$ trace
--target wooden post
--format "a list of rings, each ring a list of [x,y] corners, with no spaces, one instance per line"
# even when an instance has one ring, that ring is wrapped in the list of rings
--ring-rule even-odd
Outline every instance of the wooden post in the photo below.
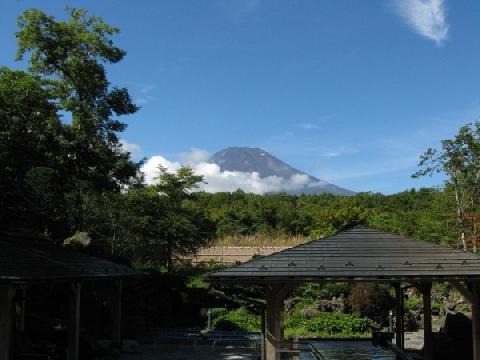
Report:
[[[400,349],[404,350],[404,308],[403,304],[404,300],[404,295],[403,290],[400,283],[394,285],[396,298],[395,299],[395,313],[396,317],[395,326],[395,334],[396,346]]]
[[[116,280],[114,285],[115,287],[113,303],[113,327],[112,340],[114,345],[121,349],[122,337],[122,296],[123,280]]]
[[[261,360],[266,360],[266,314],[266,308],[262,309],[261,320],[261,332],[262,330],[261,337],[262,335],[261,342]]]
[[[68,336],[68,360],[79,360],[79,355],[80,327],[81,293],[81,282],[76,282],[72,284],[72,292],[69,317]]]
[[[401,341],[400,348],[405,351],[405,305],[404,307],[405,298],[404,289],[401,288],[400,305],[400,311],[401,331]]]
[[[291,288],[289,285],[281,286],[275,285],[267,294],[266,328],[265,337],[265,360],[280,360],[281,353],[279,351],[280,344],[283,340],[284,326],[283,320],[284,306],[284,300],[286,295]]]
[[[424,324],[424,360],[433,360],[433,340],[432,329],[431,306],[431,294],[432,282],[422,283],[421,288],[423,300]]]
[[[277,350],[279,345],[277,344],[283,340],[282,327],[282,322],[283,310],[282,312],[283,301],[279,301],[276,299],[274,294],[270,294],[267,299],[266,323],[265,342],[265,360],[280,360],[280,354]]]
[[[15,304],[14,300],[15,292],[15,287],[10,284],[6,285],[0,285],[0,359],[10,360],[13,356],[13,342],[15,330]]]
[[[472,286],[472,301],[471,305],[472,313],[472,329],[473,351],[473,360],[480,360],[480,285],[475,283]]]
[[[20,309],[18,323],[18,331],[22,333],[25,332],[25,327],[26,307],[26,293],[27,289],[26,285],[22,285],[20,288],[20,292],[21,296],[20,301]]]

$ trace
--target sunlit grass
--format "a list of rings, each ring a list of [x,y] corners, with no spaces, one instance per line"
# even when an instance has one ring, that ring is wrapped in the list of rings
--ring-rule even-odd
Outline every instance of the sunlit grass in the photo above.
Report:
[[[311,239],[302,235],[282,235],[276,236],[254,235],[233,235],[231,236],[226,236],[215,240],[209,245],[212,246],[224,247],[231,246],[262,247],[291,247],[305,243]]]

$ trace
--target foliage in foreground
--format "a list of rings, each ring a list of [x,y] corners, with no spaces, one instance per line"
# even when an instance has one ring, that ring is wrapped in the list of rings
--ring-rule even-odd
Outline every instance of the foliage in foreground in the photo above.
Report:
[[[371,322],[368,318],[364,318],[354,314],[347,314],[339,312],[319,312],[314,314],[311,318],[307,318],[298,311],[293,312],[285,317],[285,329],[295,329],[299,330],[304,329],[309,334],[316,336],[320,333],[325,333],[330,335],[330,336],[339,334],[346,335],[364,333],[369,332]]]
[[[299,309],[285,315],[285,336],[290,337],[296,336],[311,337],[362,337],[370,335],[371,325],[371,321],[367,318],[354,314],[347,314],[339,312],[318,312],[307,318]],[[224,330],[234,330],[238,329],[250,331],[261,331],[260,317],[249,312],[242,308],[229,311],[223,309],[217,309],[213,311],[214,320],[213,325],[215,329]]]

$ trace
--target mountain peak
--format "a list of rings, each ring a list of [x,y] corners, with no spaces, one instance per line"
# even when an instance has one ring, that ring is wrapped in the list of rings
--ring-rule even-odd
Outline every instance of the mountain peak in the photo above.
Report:
[[[285,192],[298,194],[305,193],[310,194],[326,192],[339,195],[353,195],[354,192],[329,183],[307,174],[287,164],[261,148],[251,147],[227,147],[213,154],[209,161],[219,166],[221,171],[258,173],[261,178],[273,176],[285,179],[298,179],[300,185],[295,189],[284,189]]]

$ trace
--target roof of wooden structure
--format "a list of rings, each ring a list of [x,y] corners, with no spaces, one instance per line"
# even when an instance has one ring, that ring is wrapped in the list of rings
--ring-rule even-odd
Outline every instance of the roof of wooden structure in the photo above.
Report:
[[[65,281],[82,280],[119,279],[131,277],[137,277],[145,275],[131,269],[127,266],[118,264],[78,252],[72,249],[56,245],[46,240],[8,235],[0,235],[0,283],[24,283],[48,280],[61,280]]]
[[[315,240],[268,256],[256,258],[248,262],[209,274],[209,280],[216,282],[235,282],[256,283],[287,282],[363,280],[368,281],[419,281],[480,279],[480,256],[475,254],[438,245],[367,228],[361,225],[338,233],[331,236]]]

